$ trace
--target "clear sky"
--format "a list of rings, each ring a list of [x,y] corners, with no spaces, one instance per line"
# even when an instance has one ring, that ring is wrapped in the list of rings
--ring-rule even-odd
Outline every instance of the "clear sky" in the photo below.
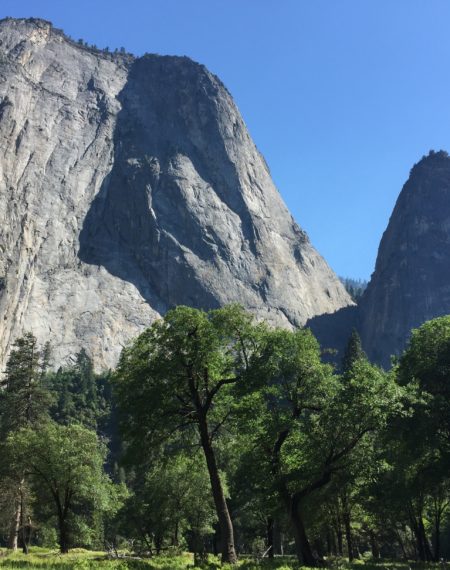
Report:
[[[450,149],[450,0],[0,0],[0,16],[37,17],[48,19],[75,39],[81,38],[100,47],[123,47],[138,55],[145,52],[186,55],[205,64],[222,79],[234,97],[257,145],[265,156],[277,186],[298,223],[308,232],[313,243],[339,275],[368,278],[373,270],[378,244],[398,194],[413,164],[431,149]]]

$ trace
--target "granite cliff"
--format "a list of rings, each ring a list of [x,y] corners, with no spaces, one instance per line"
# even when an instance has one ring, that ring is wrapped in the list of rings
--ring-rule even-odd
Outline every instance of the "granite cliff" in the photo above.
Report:
[[[401,192],[380,243],[374,272],[368,285],[357,306],[347,306],[331,314],[323,314],[312,318],[307,323],[324,347],[336,350],[338,355],[333,359],[339,363],[353,328],[360,333],[364,350],[372,361],[388,369],[391,365],[391,356],[399,356],[406,346],[412,329],[418,327],[428,320],[450,313],[450,157],[445,151],[431,152],[411,168],[410,175]]]
[[[359,327],[364,347],[370,359],[389,368],[391,355],[399,355],[406,345],[411,329],[419,326],[430,319],[450,313],[450,158],[446,152],[432,152],[413,167],[409,177],[400,194],[380,244],[374,273],[359,305]]]
[[[257,150],[228,91],[212,73],[187,58],[149,55],[139,58],[121,54],[110,54],[78,45],[43,20],[1,20],[0,26],[0,358],[3,362],[13,339],[29,329],[43,342],[50,339],[55,347],[54,362],[63,363],[84,346],[94,358],[98,367],[114,366],[123,345],[176,303],[209,308],[237,301],[271,323],[287,327],[303,325],[311,316],[332,312],[352,304],[342,285],[294,221],[273,184],[266,163]]]

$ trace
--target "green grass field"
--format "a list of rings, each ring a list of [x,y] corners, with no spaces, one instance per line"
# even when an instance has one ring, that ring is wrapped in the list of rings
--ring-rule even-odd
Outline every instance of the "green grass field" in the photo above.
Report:
[[[189,554],[178,556],[162,556],[144,560],[136,559],[126,559],[112,560],[107,558],[103,552],[95,552],[75,549],[66,555],[61,555],[56,551],[33,548],[29,555],[18,554],[9,554],[4,550],[0,549],[0,570],[22,569],[27,570],[97,570],[194,570],[198,567],[193,566],[193,557]],[[426,570],[431,569],[450,570],[450,565],[446,564],[435,565],[431,564],[425,565],[403,562],[392,562],[382,561],[375,563],[367,563],[357,562],[351,565],[343,561],[336,561],[329,567],[335,570]],[[264,561],[241,560],[238,566],[239,570],[299,570],[299,565],[291,558],[278,558],[274,561],[262,560]],[[217,560],[211,557],[208,565],[203,566],[203,570],[214,570],[227,567],[221,567]]]

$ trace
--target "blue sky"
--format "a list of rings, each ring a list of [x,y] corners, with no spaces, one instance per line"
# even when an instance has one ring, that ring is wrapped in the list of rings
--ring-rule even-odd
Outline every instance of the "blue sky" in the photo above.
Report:
[[[339,275],[368,278],[373,270],[378,244],[398,194],[413,164],[431,149],[450,149],[450,2],[446,0],[70,0],[0,0],[0,16],[37,16],[48,19],[75,39],[82,38],[101,47],[123,47],[138,55],[144,52],[187,55],[205,64],[222,79],[233,95],[257,145],[266,158],[277,186],[298,223],[308,232],[313,243]]]

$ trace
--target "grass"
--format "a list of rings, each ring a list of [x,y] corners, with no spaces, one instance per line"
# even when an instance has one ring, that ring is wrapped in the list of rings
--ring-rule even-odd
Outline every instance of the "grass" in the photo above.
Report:
[[[195,570],[192,557],[189,553],[181,556],[161,556],[146,560],[132,559],[126,559],[112,560],[107,558],[103,552],[97,552],[75,549],[66,555],[61,555],[57,552],[44,549],[33,548],[28,556],[20,553],[10,554],[5,550],[0,549],[0,570],[42,570],[46,569],[54,570]],[[403,562],[396,562],[382,561],[375,563],[363,563],[359,561],[353,564],[349,564],[341,559],[331,562],[330,569],[335,570],[450,570],[450,565],[437,565],[431,564],[425,565]],[[263,561],[241,560],[238,566],[239,570],[299,570],[300,567],[292,557],[278,558],[274,561],[265,560]],[[216,558],[210,556],[211,562],[201,570],[217,570],[221,568],[225,570],[227,566],[221,567]],[[303,566],[302,570],[307,570]]]

